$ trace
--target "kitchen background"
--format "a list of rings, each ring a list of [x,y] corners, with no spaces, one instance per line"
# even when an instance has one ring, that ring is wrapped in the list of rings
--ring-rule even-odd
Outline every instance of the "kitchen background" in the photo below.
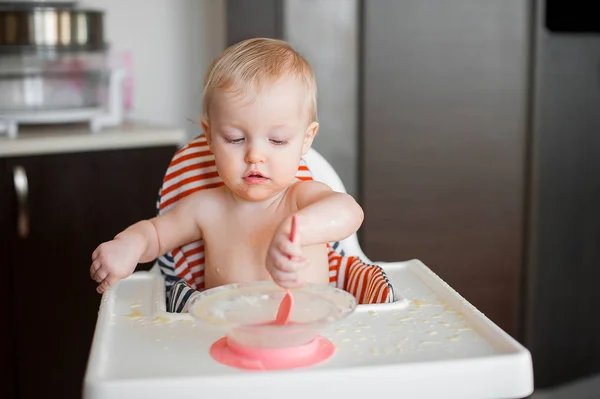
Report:
[[[96,244],[138,218],[151,216],[157,187],[175,146],[201,132],[193,122],[200,105],[201,82],[207,66],[227,45],[250,36],[280,37],[290,41],[314,66],[318,79],[321,131],[315,146],[335,167],[347,187],[365,209],[366,218],[359,235],[366,254],[376,262],[418,258],[532,352],[538,397],[598,397],[600,384],[594,377],[600,370],[599,280],[600,196],[599,89],[600,24],[586,6],[558,0],[252,0],[126,0],[79,1],[78,6],[104,11],[104,37],[112,53],[130,59],[124,130],[134,132],[127,144],[110,126],[86,144],[72,144],[72,138],[51,142],[55,131],[71,131],[67,125],[51,128],[24,127],[16,139],[0,138],[0,224],[3,279],[0,288],[11,314],[1,336],[4,354],[3,398],[34,398],[54,389],[66,398],[79,397],[98,301],[87,273],[88,258]],[[45,275],[52,279],[51,298],[69,314],[38,316],[40,295],[30,297],[31,290],[46,290]],[[26,180],[28,197],[17,188]]]
[[[105,14],[105,37],[113,52],[129,52],[132,57],[133,74],[135,81],[133,108],[129,114],[130,119],[184,128],[190,138],[200,133],[199,125],[187,122],[196,117],[200,106],[201,86],[204,72],[211,61],[226,47],[226,0],[207,1],[187,0],[178,1],[158,0],[147,1],[137,0],[128,1],[110,0],[88,0],[79,2],[80,6],[103,10]]]

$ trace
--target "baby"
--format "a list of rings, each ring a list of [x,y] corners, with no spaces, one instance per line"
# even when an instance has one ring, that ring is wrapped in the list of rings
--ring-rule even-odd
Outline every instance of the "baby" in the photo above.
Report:
[[[304,283],[329,284],[326,243],[343,240],[358,230],[363,220],[363,210],[350,195],[333,191],[325,184],[315,181],[301,181],[295,178],[301,158],[310,148],[319,127],[316,118],[316,84],[314,74],[307,61],[284,41],[258,38],[243,41],[228,48],[214,61],[207,73],[204,84],[202,125],[210,150],[214,155],[218,173],[224,184],[220,187],[198,191],[184,198],[173,209],[153,219],[137,222],[120,233],[112,240],[99,245],[92,255],[91,276],[98,284],[97,291],[101,294],[118,281],[131,275],[139,262],[148,262],[174,249],[200,239],[205,243],[205,288],[210,288],[227,284],[271,279],[283,288],[294,288]],[[293,242],[289,239],[294,214],[296,218],[296,234]]]

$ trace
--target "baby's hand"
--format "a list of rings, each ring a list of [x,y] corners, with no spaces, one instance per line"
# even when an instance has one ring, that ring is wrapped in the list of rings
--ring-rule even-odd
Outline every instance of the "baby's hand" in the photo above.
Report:
[[[308,265],[308,260],[303,256],[301,243],[297,235],[292,243],[290,239],[290,233],[281,226],[275,233],[272,239],[266,258],[266,265],[267,269],[275,283],[285,288],[292,288],[300,286],[302,284],[299,278],[299,271]]]
[[[117,239],[100,244],[92,255],[92,264],[90,268],[90,275],[92,279],[99,283],[97,290],[98,293],[103,293],[111,286],[120,280],[127,277],[132,274],[139,260],[139,252],[136,248],[135,242],[122,238],[115,238]]]

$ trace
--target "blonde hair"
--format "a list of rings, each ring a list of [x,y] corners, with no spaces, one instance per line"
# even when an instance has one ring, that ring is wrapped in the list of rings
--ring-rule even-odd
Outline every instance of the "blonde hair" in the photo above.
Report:
[[[250,87],[259,87],[266,82],[271,82],[285,75],[296,77],[307,89],[307,101],[309,109],[310,122],[317,120],[317,106],[316,101],[317,91],[314,73],[308,62],[285,41],[266,38],[252,38],[237,43],[229,47],[216,59],[212,62],[205,76],[203,94],[203,115],[207,117],[212,95],[215,89],[234,90],[244,93]]]

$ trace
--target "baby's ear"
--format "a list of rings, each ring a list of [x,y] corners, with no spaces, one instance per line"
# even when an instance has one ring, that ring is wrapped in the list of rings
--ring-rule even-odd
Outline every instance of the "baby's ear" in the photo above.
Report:
[[[212,141],[211,138],[210,123],[208,119],[209,118],[202,118],[201,123],[202,128],[205,133],[208,145],[210,146]]]
[[[317,135],[319,128],[319,123],[315,121],[310,124],[307,129],[305,133],[303,146],[302,150],[302,154],[305,155],[309,150],[316,135]]]

